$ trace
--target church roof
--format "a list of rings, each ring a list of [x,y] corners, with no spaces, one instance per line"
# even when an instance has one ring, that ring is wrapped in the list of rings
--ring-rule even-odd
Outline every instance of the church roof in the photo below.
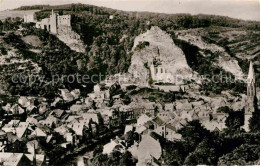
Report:
[[[255,75],[252,61],[251,60],[250,64],[248,76],[247,81],[248,79],[248,83],[251,83],[255,81],[254,78],[255,80]]]

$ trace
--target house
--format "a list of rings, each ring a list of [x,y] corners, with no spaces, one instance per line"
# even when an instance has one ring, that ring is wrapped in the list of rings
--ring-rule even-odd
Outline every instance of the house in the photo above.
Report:
[[[10,109],[10,111],[13,115],[17,115],[25,113],[24,109],[19,106],[18,104],[14,104]]]
[[[169,112],[173,112],[174,110],[175,105],[172,103],[169,103],[165,104],[164,110]]]
[[[135,120],[135,115],[133,109],[129,106],[124,105],[119,108],[120,114],[121,119],[124,121],[129,122],[133,122],[131,121]]]
[[[33,141],[28,141],[26,145],[28,153],[33,154],[35,153],[35,149],[36,151],[39,147],[39,142],[36,140],[31,140]]]
[[[92,118],[92,121],[98,124],[99,124],[100,120],[99,122],[99,117],[98,117],[100,113],[94,112],[90,112],[90,111],[86,113],[82,113],[82,115],[80,116],[82,116],[84,120],[86,120],[90,121]]]
[[[94,103],[92,98],[88,97],[85,99],[85,103],[87,106],[88,107],[92,106]]]
[[[72,128],[71,128],[75,133],[78,137],[79,136],[83,137],[84,133],[84,129],[86,129],[88,124],[86,124],[82,121],[78,123],[73,123]]]
[[[28,117],[26,120],[26,122],[27,122],[31,125],[37,125],[38,124],[38,120],[32,117]]]
[[[37,107],[33,105],[29,105],[26,109],[27,114],[39,113],[36,111],[38,111]]]
[[[48,103],[44,102],[40,104],[39,107],[39,114],[41,115],[48,111],[49,110],[49,106]]]
[[[181,101],[176,101],[176,109],[179,113],[179,111],[184,111],[182,110],[186,111],[189,111],[193,109],[193,108],[192,104],[185,100]]]
[[[104,145],[103,152],[101,153],[105,154],[109,154],[108,155],[112,153],[114,149],[118,148],[116,149],[119,150],[122,154],[124,151],[124,149],[121,143],[121,141],[118,137],[114,140],[111,139],[110,142]]]
[[[59,120],[55,117],[52,115],[50,115],[44,120],[39,121],[40,124],[44,126],[49,126],[47,127],[53,128],[57,127]]]
[[[56,107],[58,103],[62,103],[62,98],[58,97],[55,98],[55,99],[51,104],[52,107]]]
[[[110,20],[113,20],[114,18],[113,14],[112,16],[111,14],[109,17]]]
[[[116,95],[112,97],[113,101],[113,104],[116,105],[123,105],[123,101],[120,95]]]
[[[34,158],[35,158],[36,164],[36,166],[45,166],[46,164],[46,156],[41,154],[35,154],[37,155],[31,154],[25,154],[25,155],[30,161],[32,164],[34,162]]]
[[[172,119],[176,118],[175,117],[174,113],[169,111],[161,111],[157,114],[157,118],[158,117],[163,121],[166,123]]]
[[[69,102],[73,101],[74,99],[73,95],[67,90],[69,89],[60,89],[61,94],[61,98],[62,97],[64,101]]]
[[[2,108],[5,112],[10,113],[11,105],[12,104],[8,103],[4,106],[2,106]]]
[[[192,121],[193,120],[192,116],[192,112],[190,111],[182,111],[180,117],[182,119],[188,121]]]
[[[173,92],[177,93],[182,91],[182,90],[181,86],[167,85],[154,85],[155,88],[165,92]]]
[[[152,116],[155,116],[155,103],[153,102],[147,102],[149,103],[145,103],[143,104],[144,108],[144,113],[148,114]]]
[[[133,158],[138,159],[138,146],[139,146],[137,142],[135,140],[134,143],[131,147],[130,146],[127,150],[132,154]]]
[[[213,111],[217,111],[218,109],[218,108],[222,107],[227,106],[227,103],[225,99],[220,97],[219,98],[213,99],[211,103],[211,108],[212,106]]]
[[[94,86],[94,93],[99,93],[101,90],[101,86],[98,84]]]
[[[137,127],[136,128],[136,132],[140,135],[144,134],[145,132],[146,134],[147,128],[144,126],[139,126]]]
[[[30,106],[35,106],[36,98],[34,97],[30,97],[22,96],[18,99],[18,103],[24,108],[26,108]]]
[[[69,132],[68,126],[67,128],[65,125],[61,125],[63,126],[60,126],[54,129],[54,131],[58,133],[63,136],[67,133]]]
[[[27,166],[32,165],[32,162],[22,153],[9,153],[3,152],[5,153],[0,153],[0,157],[1,165],[6,166]]]
[[[108,108],[100,109],[97,110],[101,115],[104,121],[104,124],[109,124],[109,118],[112,117],[113,109],[106,107]]]
[[[64,137],[67,142],[73,145],[75,142],[74,143],[75,137],[75,135],[73,133],[69,132],[67,133],[65,133]]]
[[[55,109],[54,111],[53,109],[53,114],[51,115],[53,115],[57,118],[61,119],[62,117],[63,116],[67,113],[63,110],[59,109]]]
[[[152,120],[152,118],[144,114],[140,116],[137,120],[137,126],[142,126],[147,122]]]
[[[87,110],[88,107],[90,107],[86,104],[74,104],[70,107],[70,111],[73,113],[78,113],[82,111]]]
[[[109,109],[112,111],[112,116],[109,117],[109,123],[110,127],[119,127],[120,126],[122,122],[120,117],[120,113],[118,108],[113,108]]]
[[[5,132],[2,130],[0,130],[0,152],[5,152],[7,149],[8,140],[6,132]]]
[[[212,120],[214,121],[203,121],[202,124],[204,127],[210,131],[221,131],[226,128],[227,128],[225,124],[225,122],[219,122]]]
[[[76,120],[77,121],[79,122],[80,119],[83,119],[83,117],[76,115],[70,115],[66,120],[67,123],[69,123]]]
[[[47,137],[47,133],[41,128],[37,127],[31,134],[31,136],[35,136],[40,138],[41,137],[47,138],[45,137]]]
[[[71,93],[74,98],[74,99],[78,99],[80,96],[80,90],[79,89],[75,89],[71,91]]]
[[[124,134],[125,134],[130,131],[133,131],[134,129],[133,125],[126,125],[125,127]]]
[[[162,153],[162,148],[158,140],[156,140],[148,134],[144,136],[143,136],[142,140],[139,144],[138,149],[138,163],[135,165],[139,166],[150,165],[154,165],[157,163],[154,163],[154,159],[158,160],[161,157]]]
[[[3,127],[2,130],[6,132],[7,133],[11,133],[15,135],[19,138],[27,137],[27,131],[29,124],[28,122],[16,122],[12,121],[10,122]]]
[[[18,103],[23,107],[25,107],[29,106],[27,97],[23,96],[22,96],[18,99]]]
[[[225,122],[225,121],[228,116],[228,114],[226,113],[222,113],[214,111],[216,112],[212,114],[213,120],[215,120],[220,123]]]
[[[180,140],[182,138],[181,134],[176,133],[176,128],[169,124],[165,124],[167,125],[163,125],[158,127],[153,131],[156,133],[161,136],[167,140],[171,141]]]

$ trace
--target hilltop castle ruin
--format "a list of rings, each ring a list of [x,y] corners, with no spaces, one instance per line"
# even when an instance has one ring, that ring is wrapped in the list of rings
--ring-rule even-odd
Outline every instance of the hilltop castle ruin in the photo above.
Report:
[[[40,21],[37,21],[34,14],[32,15],[24,15],[24,22],[28,23],[33,22],[36,24],[35,27],[41,29],[45,30],[52,34],[57,35],[57,37],[72,49],[78,52],[83,52],[86,50],[85,49],[84,45],[80,39],[80,35],[73,31],[71,25],[71,15],[60,15],[56,13],[52,10],[51,14],[49,18],[45,18]]]
[[[40,28],[48,31],[53,34],[58,34],[60,28],[70,28],[71,26],[71,15],[63,15],[61,16],[57,14],[52,10],[52,12],[50,16],[50,18],[46,18],[41,20],[40,22],[36,22],[36,28]]]

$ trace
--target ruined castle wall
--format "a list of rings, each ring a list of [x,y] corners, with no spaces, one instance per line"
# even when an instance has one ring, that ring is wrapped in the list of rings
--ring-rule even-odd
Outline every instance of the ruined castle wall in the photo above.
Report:
[[[33,14],[29,15],[24,15],[24,22],[26,23],[35,22],[35,15]]]
[[[69,26],[70,28],[71,24],[71,15],[61,15],[63,16],[58,16],[57,18],[57,22],[58,26],[62,25],[65,26]]]
[[[57,15],[56,14],[52,14],[50,17],[50,32],[54,34],[57,34]]]

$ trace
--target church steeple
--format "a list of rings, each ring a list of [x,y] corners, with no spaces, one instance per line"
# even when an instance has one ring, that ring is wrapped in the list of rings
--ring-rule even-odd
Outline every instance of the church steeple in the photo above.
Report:
[[[255,75],[252,61],[251,60],[250,64],[248,76],[247,81],[247,96],[250,97],[255,97],[256,93],[255,84]]]
[[[245,131],[249,131],[249,121],[251,118],[254,111],[255,113],[257,103],[256,96],[255,78],[254,67],[253,69],[253,64],[254,63],[250,62],[249,73],[248,72],[247,85],[247,99],[245,107],[245,111],[244,126]]]

